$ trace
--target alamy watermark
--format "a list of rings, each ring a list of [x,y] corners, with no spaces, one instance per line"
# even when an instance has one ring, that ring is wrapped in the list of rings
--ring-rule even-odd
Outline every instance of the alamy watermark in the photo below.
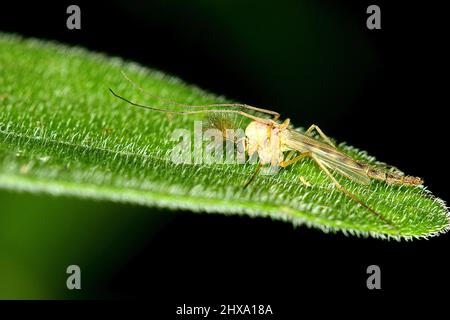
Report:
[[[381,270],[379,266],[377,265],[372,265],[368,266],[366,271],[370,276],[367,278],[366,285],[369,290],[380,289],[381,289]]]
[[[369,30],[380,29],[381,29],[381,10],[379,6],[375,5],[369,5],[365,13],[370,14],[366,21],[366,25]]]
[[[194,130],[184,129],[175,129],[171,135],[170,140],[176,143],[170,151],[170,160],[176,164],[225,164],[269,164],[271,166],[260,172],[263,174],[275,174],[278,170],[278,165],[283,156],[280,142],[279,131],[272,129],[269,131],[265,130],[262,135],[258,133],[259,139],[248,139],[248,135],[260,130],[257,123],[248,126],[245,131],[242,128],[221,130],[216,128],[203,128],[203,121],[194,121]]]
[[[67,7],[66,12],[68,14],[70,14],[67,19],[66,21],[66,25],[69,30],[75,30],[73,29],[80,30],[81,28],[81,10],[79,6],[77,5],[71,5]]]
[[[69,290],[73,290],[75,289],[80,290],[81,288],[81,268],[77,265],[71,265],[67,267],[66,272],[66,273],[70,275],[68,276],[66,282],[66,286]]]

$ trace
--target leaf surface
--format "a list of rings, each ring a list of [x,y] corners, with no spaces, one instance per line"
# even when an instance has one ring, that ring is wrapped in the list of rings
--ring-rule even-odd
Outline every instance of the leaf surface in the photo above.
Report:
[[[132,87],[121,75],[122,69],[146,90],[156,95],[190,104],[227,102],[222,98],[184,83],[178,79],[123,60],[57,44],[3,34],[0,39],[0,188],[133,203],[148,206],[227,214],[244,214],[285,220],[297,225],[304,224],[328,231],[342,231],[348,234],[398,239],[427,237],[447,231],[449,227],[448,210],[442,200],[434,197],[423,187],[391,186],[373,180],[369,186],[361,186],[341,177],[337,177],[343,185],[396,225],[394,229],[336,189],[314,163],[307,160],[272,175],[259,175],[247,189],[242,188],[256,169],[254,164],[174,164],[170,155],[177,142],[171,138],[175,129],[185,129],[194,133],[194,120],[201,120],[202,116],[172,116],[131,107],[110,94],[109,87],[132,100],[156,106],[165,105]],[[374,159],[365,153],[341,143],[339,148],[348,154],[363,161],[375,163]]]

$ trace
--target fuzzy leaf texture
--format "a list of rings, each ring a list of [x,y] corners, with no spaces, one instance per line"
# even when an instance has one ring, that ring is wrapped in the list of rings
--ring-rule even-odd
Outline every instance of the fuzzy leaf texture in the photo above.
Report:
[[[0,188],[90,198],[212,213],[239,214],[285,220],[295,225],[305,225],[318,228],[326,232],[339,231],[353,235],[400,239],[425,238],[447,231],[449,227],[449,213],[443,201],[433,196],[423,187],[393,186],[375,180],[368,186],[359,185],[336,175],[339,181],[371,207],[395,224],[394,229],[338,190],[313,162],[306,160],[272,175],[259,175],[247,189],[243,187],[255,170],[255,164],[173,164],[169,153],[177,142],[170,139],[172,132],[179,127],[193,131],[193,121],[203,116],[171,116],[132,107],[112,96],[108,91],[110,87],[130,99],[162,107],[162,102],[146,96],[131,86],[121,75],[122,69],[146,90],[161,96],[190,104],[201,104],[227,101],[222,97],[215,96],[177,79],[135,64],[77,48],[4,34],[0,36]],[[338,147],[351,156],[366,162],[375,163],[374,159],[365,153],[341,143]],[[302,183],[300,176],[309,183]]]

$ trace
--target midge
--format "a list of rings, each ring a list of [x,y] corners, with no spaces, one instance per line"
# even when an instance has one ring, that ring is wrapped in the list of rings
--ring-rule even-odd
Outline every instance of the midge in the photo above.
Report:
[[[274,111],[236,103],[196,105],[187,105],[171,102],[169,104],[198,110],[180,111],[158,108],[135,103],[117,94],[113,90],[109,89],[114,96],[134,106],[159,112],[184,115],[204,113],[208,114],[237,114],[252,120],[245,130],[245,137],[242,145],[250,157],[256,153],[259,159],[257,170],[244,187],[247,187],[256,176],[262,166],[267,165],[274,167],[278,166],[284,168],[306,158],[312,159],[338,189],[390,226],[396,229],[393,223],[370,207],[338,182],[331,172],[335,172],[361,185],[369,185],[372,179],[380,180],[390,184],[420,186],[424,181],[418,177],[407,176],[397,170],[390,170],[383,167],[373,166],[356,160],[337,149],[333,143],[318,126],[312,125],[303,133],[294,130],[289,126],[290,119],[279,122],[280,114]],[[249,111],[270,116],[270,118],[265,118],[250,114]],[[316,139],[312,134],[315,130],[321,139]],[[164,101],[161,97],[151,95],[158,99]]]

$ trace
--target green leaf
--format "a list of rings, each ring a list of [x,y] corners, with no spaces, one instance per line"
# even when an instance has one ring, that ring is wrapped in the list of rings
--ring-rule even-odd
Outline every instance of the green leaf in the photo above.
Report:
[[[122,76],[121,69],[150,93],[190,104],[203,104],[226,100],[186,84],[180,80],[117,58],[110,58],[81,49],[3,34],[0,38],[0,188],[133,203],[149,206],[228,214],[240,214],[286,220],[295,225],[305,224],[327,231],[340,230],[347,234],[399,239],[428,237],[447,231],[449,227],[449,215],[444,202],[434,197],[423,187],[394,186],[375,181],[368,187],[359,185],[337,176],[341,183],[397,227],[393,228],[335,188],[315,164],[307,160],[272,175],[260,175],[246,189],[242,188],[256,169],[254,164],[175,164],[171,161],[170,152],[178,142],[171,139],[173,131],[182,127],[194,133],[194,120],[200,120],[202,116],[168,115],[132,107],[111,95],[108,90],[109,86],[129,99],[161,107],[163,103],[136,90]],[[374,163],[374,158],[354,148],[342,144],[338,147],[350,155],[363,161]]]

